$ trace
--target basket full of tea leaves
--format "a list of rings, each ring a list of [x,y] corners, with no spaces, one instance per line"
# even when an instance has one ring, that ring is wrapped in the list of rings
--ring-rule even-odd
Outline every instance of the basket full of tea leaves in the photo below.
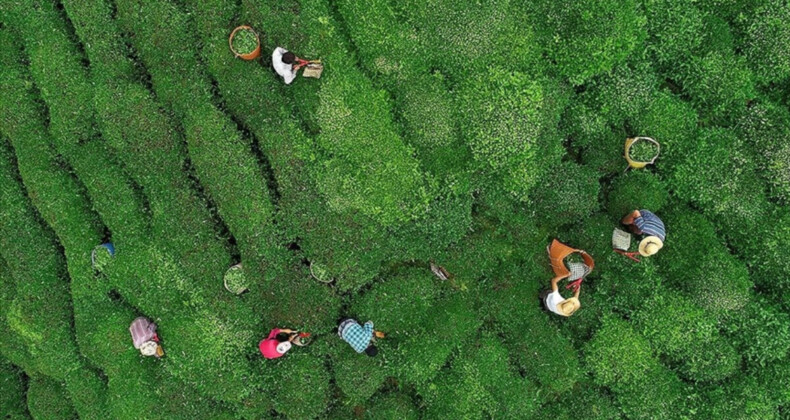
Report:
[[[329,283],[333,280],[326,267],[319,263],[311,262],[310,266],[310,270],[311,274],[314,278],[320,282],[325,283]]]
[[[648,141],[643,140],[641,141],[637,141],[632,144],[629,150],[629,155],[632,160],[638,162],[652,162],[654,158],[655,158],[659,151],[658,147],[655,143]]]
[[[241,294],[248,290],[248,282],[242,266],[241,264],[237,264],[228,269],[224,276],[224,287],[230,292],[237,295]]]
[[[229,43],[231,51],[233,52],[235,56],[246,60],[252,60],[260,56],[260,38],[253,28],[245,25],[236,28],[231,34],[229,38]]]

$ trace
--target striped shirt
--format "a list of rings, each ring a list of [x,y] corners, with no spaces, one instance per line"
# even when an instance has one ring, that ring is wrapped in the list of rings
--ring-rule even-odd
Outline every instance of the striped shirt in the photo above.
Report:
[[[341,338],[352,346],[357,353],[362,353],[368,347],[373,336],[373,323],[370,321],[366,322],[363,328],[356,320],[348,319],[341,323],[338,329],[338,333]]]
[[[639,210],[641,216],[634,219],[634,225],[644,234],[650,236],[657,236],[663,242],[665,239],[666,234],[665,227],[661,219],[653,213],[648,210]]]
[[[155,323],[144,317],[137,317],[132,323],[129,329],[132,336],[134,347],[138,349],[146,342],[152,340],[156,335],[155,331],[157,327]]]

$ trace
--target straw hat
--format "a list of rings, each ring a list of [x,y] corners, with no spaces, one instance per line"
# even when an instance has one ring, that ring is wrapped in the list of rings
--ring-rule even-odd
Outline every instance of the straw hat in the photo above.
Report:
[[[155,341],[151,340],[149,340],[141,345],[139,349],[142,355],[147,356],[154,356],[157,352],[158,345]]]
[[[663,241],[659,237],[655,236],[648,236],[641,241],[639,245],[639,253],[643,256],[647,257],[653,255],[659,251],[663,246]]]
[[[573,297],[560,302],[557,306],[558,311],[565,316],[570,316],[577,311],[581,307],[580,303],[579,298]]]

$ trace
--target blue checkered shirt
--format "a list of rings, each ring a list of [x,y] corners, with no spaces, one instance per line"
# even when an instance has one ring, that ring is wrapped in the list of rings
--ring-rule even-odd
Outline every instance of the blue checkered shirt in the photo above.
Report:
[[[357,353],[362,353],[369,345],[373,335],[373,324],[370,320],[362,326],[355,320],[346,320],[338,327],[338,333],[342,339],[351,345]]]
[[[641,216],[634,219],[635,226],[644,234],[651,236],[657,236],[661,241],[665,241],[665,236],[666,234],[665,227],[661,219],[653,213],[647,210],[639,210]]]

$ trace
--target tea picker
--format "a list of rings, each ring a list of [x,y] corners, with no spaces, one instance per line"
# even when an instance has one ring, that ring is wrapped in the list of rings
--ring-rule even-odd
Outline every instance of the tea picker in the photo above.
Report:
[[[364,353],[372,358],[377,355],[378,351],[375,345],[375,338],[384,338],[385,334],[379,331],[374,330],[372,321],[365,322],[364,326],[360,325],[355,319],[347,318],[340,322],[338,329],[338,335],[345,341],[358,353]]]
[[[566,317],[570,316],[580,308],[579,296],[582,282],[592,271],[595,264],[591,256],[583,250],[573,248],[554,239],[547,249],[551,265],[555,275],[551,282],[551,289],[540,293],[540,299],[547,310]],[[572,297],[567,299],[562,296],[559,291],[558,282],[567,278],[569,282],[565,289],[571,289],[575,292]],[[578,254],[583,262],[568,261],[571,257]]]
[[[132,338],[134,347],[140,351],[143,356],[154,356],[158,358],[162,357],[164,354],[159,338],[156,332],[157,325],[149,319],[145,317],[137,317],[131,324],[129,328]]]
[[[292,83],[300,69],[304,67],[303,77],[307,77],[320,78],[323,68],[320,60],[309,61],[298,57],[293,53],[281,47],[277,47],[272,54],[272,65],[277,74],[281,76],[286,84]]]
[[[445,281],[450,280],[452,276],[445,268],[437,264],[431,260],[430,265],[430,270],[435,276],[441,280]]]
[[[295,331],[296,330],[273,328],[270,332],[266,339],[262,340],[259,344],[259,349],[262,355],[268,359],[273,359],[281,357],[291,349],[293,345],[300,346],[305,346],[310,343],[310,333]]]
[[[640,242],[637,252],[629,252],[631,240],[631,235],[619,229],[615,229],[612,240],[614,250],[619,253],[637,262],[641,261],[635,257],[637,254],[646,257],[656,254],[663,246],[663,243],[666,237],[666,230],[663,222],[657,215],[646,209],[633,211],[622,218],[621,223],[627,227],[632,233],[643,237]]]

